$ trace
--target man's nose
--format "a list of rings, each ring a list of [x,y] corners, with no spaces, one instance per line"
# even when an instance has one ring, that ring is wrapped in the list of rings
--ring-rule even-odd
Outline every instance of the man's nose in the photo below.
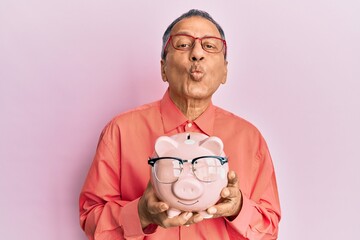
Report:
[[[193,61],[199,61],[204,59],[205,53],[205,52],[202,47],[201,41],[200,39],[196,39],[194,43],[194,45],[190,53],[190,60]]]

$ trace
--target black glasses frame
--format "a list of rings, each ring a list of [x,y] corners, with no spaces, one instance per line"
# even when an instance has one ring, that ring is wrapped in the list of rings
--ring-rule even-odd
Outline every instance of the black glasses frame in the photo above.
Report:
[[[223,165],[228,162],[228,158],[227,157],[215,156],[200,156],[195,158],[190,161],[191,160],[187,160],[175,157],[163,157],[149,158],[148,162],[149,166],[150,164],[153,168],[156,162],[156,161],[164,159],[170,159],[179,161],[182,165],[185,163],[189,162],[193,165],[196,160],[203,158],[215,158],[219,160],[221,164],[222,165]]]

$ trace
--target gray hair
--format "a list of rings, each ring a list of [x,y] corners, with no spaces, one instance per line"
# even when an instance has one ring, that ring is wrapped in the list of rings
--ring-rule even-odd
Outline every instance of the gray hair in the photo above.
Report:
[[[184,19],[196,16],[204,18],[208,20],[214,24],[218,30],[221,36],[221,38],[225,40],[225,35],[223,30],[219,24],[210,16],[210,14],[204,11],[195,9],[192,9],[187,12],[183,14],[172,22],[167,28],[165,32],[164,33],[162,40],[163,41],[162,46],[161,57],[164,61],[165,60],[166,54],[165,50],[165,46],[167,42],[170,37],[170,34],[175,24]],[[225,60],[226,58],[226,50],[225,52]]]

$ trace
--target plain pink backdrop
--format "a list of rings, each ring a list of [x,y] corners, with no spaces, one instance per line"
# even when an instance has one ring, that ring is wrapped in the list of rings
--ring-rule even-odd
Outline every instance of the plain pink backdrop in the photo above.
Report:
[[[95,150],[99,134],[104,126],[114,115],[139,105],[161,98],[166,88],[160,77],[160,62],[161,39],[164,30],[172,20],[191,8],[205,9],[224,27],[229,47],[229,68],[228,81],[214,96],[214,103],[253,122],[262,132],[269,144],[277,174],[283,214],[279,239],[288,240],[319,239],[355,239],[358,234],[360,207],[359,146],[360,126],[360,2],[356,0],[248,1],[243,0],[221,1],[140,1],[30,0],[1,0],[0,6],[0,239],[72,240],[85,239],[79,225],[77,199]]]

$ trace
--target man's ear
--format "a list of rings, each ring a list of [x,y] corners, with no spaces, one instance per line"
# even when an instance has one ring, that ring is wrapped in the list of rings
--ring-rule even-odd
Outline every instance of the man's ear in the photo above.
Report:
[[[160,63],[161,63],[161,72],[162,80],[165,82],[167,82],[166,69],[166,61],[162,59]]]
[[[226,59],[224,62],[224,73],[223,80],[220,82],[223,84],[225,84],[227,79],[227,68],[228,62]]]

